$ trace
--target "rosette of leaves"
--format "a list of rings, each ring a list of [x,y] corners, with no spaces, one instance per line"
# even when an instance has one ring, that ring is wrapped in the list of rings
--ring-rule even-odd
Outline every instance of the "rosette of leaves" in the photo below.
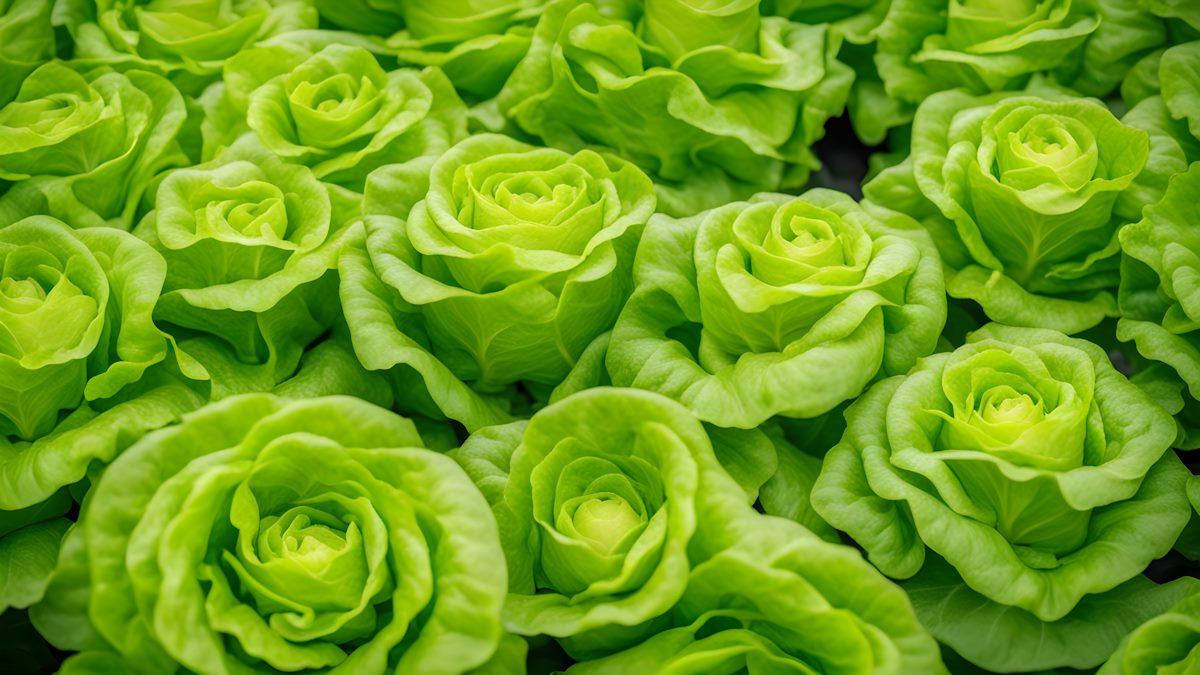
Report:
[[[755,512],[726,490],[700,501],[696,532],[689,550],[694,561],[683,594],[669,614],[667,627],[635,646],[605,658],[582,662],[566,670],[571,675],[616,675],[635,672],[695,675],[772,672],[869,674],[874,673],[910,673],[947,674],[936,643],[918,621],[906,595],[849,547],[824,541],[798,524]]]
[[[91,463],[106,464],[135,436],[168,424],[199,403],[195,394],[152,367],[168,359],[169,342],[153,323],[152,314],[167,272],[163,259],[148,246],[128,233],[108,228],[71,229],[51,217],[35,216],[0,227],[0,485],[0,509],[13,510],[35,505],[86,477]]]
[[[653,390],[678,400],[703,420],[724,427],[754,428],[775,415],[804,418],[820,416],[857,395],[877,377],[904,373],[920,358],[933,352],[947,315],[939,258],[927,233],[910,218],[830,190],[814,188],[800,197],[762,195],[749,202],[735,203],[680,220],[657,215],[647,230],[634,269],[635,290],[615,327],[606,362],[614,384]]]
[[[1172,120],[1181,122],[1185,129],[1170,129],[1176,139],[1190,151],[1189,156],[1194,159],[1200,158],[1200,142],[1184,138],[1188,134],[1195,139],[1200,139],[1200,77],[1194,64],[1200,59],[1200,39],[1175,45],[1154,53],[1141,61],[1128,75],[1122,85],[1121,94],[1125,103],[1131,107],[1153,97],[1160,97],[1167,116]]]
[[[1172,179],[1162,200],[1145,208],[1142,220],[1121,229],[1120,240],[1124,254],[1119,298],[1122,317],[1117,325],[1117,338],[1133,342],[1138,352],[1146,359],[1169,366],[1169,372],[1154,367],[1143,371],[1150,379],[1182,382],[1189,394],[1179,398],[1171,411],[1183,413],[1179,418],[1184,428],[1183,447],[1197,446],[1195,420],[1185,413],[1187,400],[1200,396],[1200,288],[1189,281],[1200,276],[1200,216],[1195,211],[1200,199],[1200,162]]]
[[[160,252],[167,262],[166,277],[154,315],[210,373],[216,398],[240,391],[266,391],[292,373],[305,347],[330,327],[341,311],[336,302],[336,260],[350,238],[360,208],[358,195],[318,180],[309,168],[281,161],[261,148],[253,138],[247,138],[213,162],[168,173],[158,188],[154,207],[134,232]]]
[[[24,79],[41,64],[55,57],[56,43],[51,17],[53,3],[42,0],[3,0],[0,4],[0,105],[7,104],[15,97]]]
[[[611,327],[631,286],[630,271],[640,232],[656,208],[652,182],[631,163],[587,150],[573,155],[556,149],[535,148],[504,136],[477,135],[450,149],[426,174],[424,166],[398,165],[379,170],[370,177],[364,198],[365,246],[348,248],[340,263],[342,302],[358,356],[369,369],[389,370],[410,403],[426,414],[459,420],[470,430],[507,420],[505,406],[493,398],[519,382],[543,391],[560,384],[593,341]]]
[[[1097,675],[1157,675],[1163,673],[1179,673],[1183,675],[1196,671],[1200,666],[1200,584],[1194,584],[1192,592],[1166,612],[1144,623],[1127,636],[1118,649],[1099,671]]]
[[[498,97],[500,110],[525,131],[553,146],[574,149],[591,144],[611,147],[655,176],[664,213],[686,215],[762,191],[803,185],[812,169],[819,165],[810,146],[824,134],[824,122],[844,108],[853,77],[851,69],[835,59],[841,39],[824,25],[804,25],[778,17],[762,17],[756,0],[740,0],[718,6],[699,0],[648,0],[639,16],[608,17],[593,3],[560,0],[546,7],[535,31],[532,46]]]
[[[388,38],[387,45],[402,61],[428,66],[436,66],[445,72],[461,93],[475,101],[490,99],[498,93],[528,50],[534,26],[549,0],[454,0],[434,3],[407,3],[404,8],[405,29]]]
[[[1082,58],[1085,43],[1103,23],[1098,0],[1052,0],[1045,2],[998,0],[893,0],[886,19],[877,32],[876,64],[888,94],[914,107],[933,93],[958,87],[980,94],[1023,87],[1032,74],[1060,69]]]
[[[218,78],[225,60],[259,41],[275,35],[317,27],[318,14],[311,0],[60,0],[55,20],[66,25],[74,41],[74,57],[85,63],[110,65],[120,70],[134,68],[152,71],[168,77],[185,93],[193,95]]]
[[[531,420],[490,427],[474,434],[453,454],[489,500],[497,520],[509,572],[509,595],[503,611],[507,628],[520,635],[548,634],[558,639],[573,657],[583,659],[616,651],[664,628],[668,612],[679,600],[688,581],[690,547],[694,546],[704,502],[712,499],[749,509],[747,493],[722,470],[704,428],[685,408],[651,392],[605,387],[578,392],[536,413]],[[759,446],[747,447],[757,459],[774,459]]]
[[[212,88],[204,96],[208,119],[204,124],[204,156],[212,159],[247,131],[252,131],[268,151],[290,162],[309,166],[319,179],[361,192],[367,174],[378,167],[438,155],[466,135],[466,109],[445,76],[438,69],[385,71],[375,54],[363,46],[335,44],[322,46],[301,41],[277,40],[242,53],[225,64],[225,82]]]
[[[132,227],[146,187],[160,171],[187,163],[176,140],[186,117],[183,99],[171,83],[159,76],[144,71],[116,72],[102,68],[79,72],[57,60],[37,68],[22,84],[16,98],[0,109],[0,180],[15,183],[0,201],[0,212],[7,221],[34,214],[51,214],[76,227],[108,225],[128,230]]]
[[[1120,263],[1119,228],[1138,219],[1143,205],[1160,197],[1170,171],[1184,169],[1182,155],[1159,146],[1159,135],[1118,121],[1101,102],[1046,92],[1036,95],[998,94],[976,97],[959,90],[934,94],[921,105],[913,125],[912,152],[908,160],[883,172],[863,188],[868,198],[921,219],[932,234],[942,256],[949,296],[977,302],[991,320],[1013,325],[1047,328],[1070,334],[1086,330],[1117,314],[1116,292]]]
[[[920,617],[938,639],[981,667],[1008,673],[1058,667],[1089,668],[1103,662],[1124,633],[1178,599],[1179,585],[1158,586],[1140,576],[1150,562],[1169,551],[1191,516],[1184,488],[1190,474],[1170,449],[1176,431],[1168,413],[1112,367],[1106,352],[1091,343],[1048,330],[989,325],[971,335],[962,348],[925,359],[908,374],[879,382],[847,410],[848,429],[840,444],[830,451],[811,495],[817,513],[858,542],[881,572],[906,582]]]
[[[290,402],[267,394],[248,394],[209,405],[174,426],[143,438],[113,463],[93,488],[78,524],[68,537],[45,600],[31,611],[36,627],[55,645],[85,653],[74,658],[84,672],[165,673],[185,669],[194,673],[305,672],[364,673],[464,673],[489,661],[501,640],[500,612],[505,590],[505,570],[496,527],[483,497],[451,459],[426,448],[412,422],[354,397],[329,397]]]

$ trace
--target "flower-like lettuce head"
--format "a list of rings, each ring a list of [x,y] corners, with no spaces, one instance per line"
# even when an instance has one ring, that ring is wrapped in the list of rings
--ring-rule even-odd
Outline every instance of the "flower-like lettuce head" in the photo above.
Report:
[[[25,79],[15,99],[0,108],[0,180],[16,182],[0,203],[6,216],[50,213],[77,227],[107,225],[130,229],[146,186],[158,172],[185,162],[176,140],[186,116],[183,99],[176,89],[162,77],[143,71],[119,73],[100,68],[81,73],[58,61],[42,65]]]
[[[74,39],[75,57],[87,63],[109,64],[120,69],[140,68],[166,75],[186,93],[194,94],[219,77],[224,60],[273,35],[318,27],[318,14],[311,0],[62,0],[58,11]]]
[[[971,335],[963,348],[926,358],[907,374],[879,382],[847,410],[848,427],[841,443],[829,452],[811,497],[817,512],[864,547],[871,561],[887,575],[935,585],[980,595],[981,611],[1014,630],[1042,631],[1051,645],[1072,629],[1071,611],[1103,602],[1104,594],[1139,576],[1149,563],[1170,550],[1190,516],[1184,485],[1189,473],[1170,449],[1176,431],[1168,413],[1115,369],[1103,349],[1053,331],[990,324]],[[1079,668],[1097,665],[1115,645],[1122,616],[1103,614],[1090,620],[1109,627],[1091,651],[999,653],[990,644],[970,637],[972,625],[933,619],[935,635],[986,668],[994,657],[1007,659],[1006,672],[1068,665]],[[1144,599],[1126,598],[1129,614],[1136,614]],[[1025,659],[1048,658],[1050,662],[1022,663]]]
[[[814,189],[799,197],[763,195],[750,202],[735,203],[680,220],[658,215],[648,227],[634,268],[635,290],[616,324],[606,363],[615,384],[653,390],[682,402],[704,420],[720,426],[754,428],[773,416],[816,417],[857,396],[876,377],[906,372],[918,359],[933,352],[947,313],[939,259],[927,234],[910,218],[825,189]],[[836,364],[837,378],[828,376]]]
[[[41,64],[52,59],[55,55],[56,42],[51,19],[52,2],[41,0],[0,0],[0,105],[6,104],[15,97],[24,79]]]
[[[818,163],[810,147],[823,133],[824,122],[844,107],[854,73],[835,58],[840,40],[823,25],[803,25],[778,17],[760,17],[757,1],[654,0],[644,3],[644,14],[631,20],[604,16],[595,4],[560,0],[547,7],[534,33],[533,45],[499,96],[499,108],[520,127],[552,146],[576,149],[588,144],[607,145],[657,177],[665,212],[683,216],[763,190],[802,185]]]
[[[1099,671],[1097,675],[1157,675],[1165,673],[1177,673],[1184,675],[1200,670],[1200,584],[1196,584],[1192,592],[1166,612],[1144,623],[1129,634],[1113,655]]]
[[[1118,339],[1134,342],[1137,350],[1144,358],[1168,365],[1187,388],[1193,400],[1200,396],[1200,215],[1195,208],[1200,201],[1200,162],[1172,179],[1162,200],[1145,208],[1142,220],[1121,229],[1120,240],[1124,254],[1119,297],[1121,316],[1117,329]],[[1179,419],[1185,426],[1192,426],[1185,415]]]
[[[368,369],[399,369],[401,378],[417,372],[442,413],[473,428],[504,419],[481,411],[477,398],[459,379],[486,393],[522,381],[551,387],[559,384],[592,341],[611,327],[631,287],[631,263],[642,229],[656,208],[652,182],[631,163],[587,150],[573,155],[554,149],[535,148],[504,136],[480,135],[458,144],[433,164],[427,192],[418,190],[420,167],[400,165],[372,173],[364,201],[366,250],[349,249],[341,261],[342,299],[356,349]]]
[[[0,227],[0,486],[0,510],[32,506],[50,497],[58,489],[83,479],[92,461],[106,462],[130,442],[128,437],[169,423],[195,404],[195,397],[182,385],[174,387],[146,371],[168,357],[168,343],[151,318],[166,272],[164,261],[148,246],[128,233],[108,228],[71,229],[51,217],[35,216]]]
[[[191,342],[201,363],[230,350],[242,364],[262,365],[269,388],[292,372],[304,347],[330,327],[340,308],[331,300],[337,286],[335,264],[358,216],[358,195],[319,181],[307,167],[285,163],[259,147],[253,138],[247,138],[214,162],[171,172],[163,179],[156,194],[155,207],[138,226],[136,233],[156,248],[167,261],[167,275],[154,317],[179,329],[177,338],[210,335],[223,341],[224,350],[203,346],[204,340]]]
[[[758,513],[744,503],[718,498],[705,501],[691,549],[694,561],[684,593],[669,615],[669,627],[633,647],[610,656],[571,666],[568,675],[617,675],[636,672],[705,675],[716,673],[844,673],[848,675],[919,673],[946,675],[936,643],[919,622],[904,592],[877,571],[850,547],[826,542],[796,523]]]
[[[1088,329],[1117,313],[1115,291],[1118,284],[1120,260],[1119,228],[1137,219],[1143,204],[1154,193],[1149,166],[1158,163],[1148,132],[1120,122],[1098,101],[1057,96],[995,94],[981,98],[956,90],[937,94],[923,102],[914,121],[911,160],[885,171],[864,188],[869,198],[924,219],[943,257],[948,295],[977,302],[990,319],[1007,324],[1054,329],[1070,334]],[[915,196],[925,205],[904,204]]]
[[[681,599],[690,569],[688,550],[693,543],[702,501],[720,499],[750,509],[746,494],[722,470],[703,426],[682,406],[656,394],[631,389],[593,388],[568,397],[536,413],[530,421],[490,427],[471,436],[454,455],[491,502],[499,526],[509,573],[509,595],[505,605],[505,625],[516,634],[556,636],[575,658],[589,658],[625,647],[663,628],[667,611]]]
[[[34,610],[38,627],[55,645],[117,654],[127,662],[127,672],[247,673],[251,672],[462,673],[489,661],[501,637],[500,613],[505,591],[503,555],[487,502],[452,459],[426,448],[411,421],[353,397],[328,397],[291,402],[266,394],[248,394],[215,403],[185,418],[182,424],[146,436],[115,461],[93,488],[79,523],[67,540],[45,602]]]
[[[375,55],[365,47],[332,44],[319,49],[301,42],[273,41],[245,52],[225,64],[226,82],[205,93],[210,121],[206,122],[205,157],[214,157],[249,128],[269,151],[286,160],[310,166],[317,177],[361,192],[367,174],[379,166],[409,161],[416,157],[439,154],[466,134],[466,110],[447,78],[437,69],[385,71]]]
[[[1095,33],[1103,22],[1098,0],[893,0],[891,8],[877,35],[877,67],[889,94],[914,104],[939,91],[961,87],[979,94],[1022,87],[1032,74],[1053,71],[1082,59],[1085,41]]]
[[[402,12],[406,29],[391,36],[387,43],[402,61],[429,66],[436,66],[443,70],[459,90],[473,100],[489,99],[496,95],[528,50],[534,26],[548,0],[450,0],[433,3],[407,2]]]

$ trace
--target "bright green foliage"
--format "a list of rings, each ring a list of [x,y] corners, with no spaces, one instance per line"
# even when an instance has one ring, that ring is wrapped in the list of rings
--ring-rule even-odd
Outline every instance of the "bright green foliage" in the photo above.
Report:
[[[1169,673],[1189,675],[1200,670],[1200,584],[1193,584],[1192,592],[1166,612],[1146,622],[1133,631],[1122,643],[1116,652],[1099,671],[1097,675],[1161,675]]]
[[[1200,675],[1200,583],[1188,578],[1200,548],[1200,368],[1200,0],[0,0],[0,671],[100,675],[549,675],[1082,675]]]
[[[73,37],[76,57],[86,63],[110,65],[119,69],[140,68],[168,76],[186,93],[195,94],[207,84],[218,78],[225,60],[259,41],[278,34],[317,27],[317,12],[311,0],[57,0],[59,14]]]
[[[840,39],[823,25],[808,26],[776,17],[760,17],[756,0],[740,0],[715,7],[716,3],[693,0],[650,0],[644,4],[644,16],[627,20],[604,16],[594,4],[561,0],[549,5],[537,27],[530,50],[498,98],[501,110],[525,131],[543,139],[548,145],[573,149],[594,143],[610,147],[656,176],[664,212],[681,216],[752,195],[755,191],[802,185],[818,163],[810,145],[823,135],[824,122],[844,108],[853,72],[835,59]]]
[[[663,628],[663,616],[682,596],[689,570],[688,547],[695,534],[700,503],[727,491],[744,501],[744,494],[723,474],[702,426],[683,407],[657,395],[633,390],[597,389],[571,396],[538,413],[531,421],[490,428],[472,436],[455,456],[492,503],[508,562],[510,595],[505,607],[506,625],[519,634],[535,635],[545,633],[561,638],[574,655],[580,658],[615,651]]]
[[[14,98],[26,77],[41,64],[53,58],[56,44],[51,19],[52,2],[45,0],[3,0],[0,4],[0,105],[6,104]]]
[[[829,452],[811,498],[819,514],[865,547],[872,562],[889,576],[905,579],[925,570],[928,549],[947,561],[938,582],[950,587],[963,583],[1002,609],[995,620],[1012,622],[1015,635],[1021,622],[1041,621],[1035,629],[1051,635],[1071,624],[1063,622],[1087,595],[1104,593],[1133,578],[1172,547],[1191,514],[1183,488],[1189,474],[1169,449],[1176,432],[1168,414],[1114,369],[1103,351],[1090,343],[1045,330],[1014,328],[992,324],[973,334],[962,348],[927,359],[908,374],[879,382],[847,411],[848,428],[841,444]],[[996,654],[985,639],[967,639],[969,627],[954,621],[932,627],[939,638],[954,643],[958,652],[986,667]],[[1064,650],[1057,662],[1027,663],[1008,655],[1005,669],[1097,665],[1107,654],[1093,650],[1083,654]],[[1119,621],[1118,617],[1101,613],[1089,622]],[[1140,593],[1127,601],[1132,606],[1151,597]]]
[[[328,300],[336,290],[336,261],[352,234],[359,207],[357,195],[318,180],[308,168],[282,162],[261,148],[253,138],[248,138],[211,163],[168,173],[157,191],[156,207],[138,226],[136,233],[156,248],[167,261],[166,279],[155,314],[158,320],[189,331],[172,331],[181,339],[198,333],[217,337],[224,342],[194,341],[184,346],[205,366],[212,360],[260,365],[273,386],[293,371],[305,346],[330,326],[339,308]],[[237,385],[218,382],[218,386],[237,389]]]
[[[442,68],[460,91],[471,99],[489,99],[497,94],[529,48],[534,25],[547,4],[547,0],[448,0],[444,2],[413,2],[409,0],[404,12],[408,30],[391,37],[387,44],[403,61]]]
[[[815,417],[854,397],[879,375],[903,374],[921,357],[931,353],[945,319],[945,295],[937,254],[927,234],[911,218],[819,188],[796,198],[766,194],[748,203],[736,203],[680,220],[658,216],[647,229],[635,269],[636,289],[616,325],[607,364],[615,384],[653,390],[679,400],[704,420],[722,426],[753,428],[775,415]]]
[[[1032,74],[1064,68],[1083,57],[1084,46],[1103,22],[1098,0],[1053,0],[1038,2],[1026,0],[895,0],[878,33],[877,67],[889,94],[913,105],[939,91],[961,87],[978,94],[1023,87]]]
[[[977,301],[990,319],[1009,324],[1079,332],[1117,314],[1115,292],[1119,275],[1120,245],[1116,235],[1121,226],[1139,219],[1142,205],[1160,196],[1170,169],[1181,170],[1182,156],[1177,159],[1151,140],[1155,135],[1119,121],[1099,102],[1057,94],[1029,95],[998,94],[976,97],[959,90],[932,95],[920,106],[913,127],[913,152],[907,161],[882,173],[864,188],[868,198],[923,219],[942,255],[949,296]]]
[[[214,86],[204,96],[208,116],[204,128],[204,155],[212,159],[244,133],[252,130],[267,150],[288,161],[310,166],[317,178],[361,192],[367,174],[381,166],[439,154],[466,135],[466,110],[445,76],[438,70],[384,70],[375,56],[364,47],[333,44],[318,49],[302,42],[276,41],[246,51],[226,62],[224,83]]]
[[[1172,178],[1162,202],[1146,207],[1142,220],[1123,229],[1119,237],[1125,254],[1121,277],[1120,300],[1121,317],[1116,335],[1122,340],[1133,341],[1142,357],[1167,364],[1185,385],[1193,400],[1200,395],[1200,288],[1192,280],[1200,277],[1200,214],[1195,206],[1200,202],[1200,164],[1193,164],[1189,170]],[[1187,426],[1191,426],[1186,418],[1180,418]]]
[[[148,185],[157,173],[185,162],[176,140],[185,119],[184,101],[174,87],[163,78],[144,71],[114,72],[101,68],[79,72],[58,61],[42,65],[23,81],[15,99],[0,109],[0,179],[17,183],[0,201],[0,212],[7,221],[30,215],[50,213],[75,227],[109,225],[130,230]]]
[[[53,218],[35,216],[0,228],[0,422],[0,509],[19,509],[47,499],[60,488],[82,480],[91,462],[107,462],[140,435],[172,422],[199,403],[194,393],[151,369],[168,359],[169,344],[150,318],[166,275],[166,264],[150,247],[127,233],[107,228],[72,230]]]
[[[478,135],[448,151],[429,169],[420,163],[394,165],[373,174],[365,195],[366,246],[350,249],[341,261],[342,300],[359,357],[369,369],[391,369],[407,389],[423,386],[440,412],[473,428],[506,420],[504,412],[461,383],[466,380],[483,395],[522,380],[552,387],[561,381],[591,342],[611,326],[630,287],[630,267],[641,230],[656,208],[653,185],[642,172],[624,160],[586,150],[573,155],[557,150],[535,148],[503,136]]]
[[[505,608],[506,624],[517,633],[556,635],[573,655],[584,659],[631,646],[630,650],[575,667],[569,672],[726,672],[765,657],[796,663],[834,664],[844,673],[935,671],[941,667],[933,643],[916,621],[903,595],[848,548],[826,543],[796,524],[755,513],[745,491],[719,464],[720,447],[739,437],[745,452],[758,446],[750,432],[726,432],[711,437],[685,408],[659,395],[631,389],[598,388],[571,396],[534,415],[532,420],[478,431],[455,455],[490,501],[499,524],[510,576],[510,594]],[[769,452],[746,463],[751,467],[769,462]]]
[[[35,610],[35,622],[54,642],[68,648],[115,653],[132,673],[174,673],[179,666],[196,673],[305,672],[370,673],[464,673],[489,661],[500,640],[499,608],[505,592],[503,554],[485,501],[451,459],[425,448],[412,422],[355,398],[329,397],[289,403],[269,395],[253,394],[224,400],[188,417],[182,425],[148,436],[115,461],[93,489],[78,526],[69,535],[46,601]],[[97,654],[79,658],[106,663],[118,657]]]

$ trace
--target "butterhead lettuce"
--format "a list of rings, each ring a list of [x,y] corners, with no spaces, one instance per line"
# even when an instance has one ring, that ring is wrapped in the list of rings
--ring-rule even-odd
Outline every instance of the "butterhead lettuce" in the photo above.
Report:
[[[1072,628],[1072,610],[1087,606],[1087,597],[1112,591],[1140,574],[1150,562],[1170,550],[1190,516],[1185,489],[1188,473],[1169,449],[1176,431],[1168,413],[1112,367],[1107,355],[1096,345],[1049,331],[989,325],[971,335],[964,347],[926,359],[909,373],[879,382],[847,410],[847,430],[840,444],[829,452],[811,497],[818,514],[862,544],[872,562],[890,577],[953,588],[961,584],[985,598],[981,605],[1016,634],[1029,630],[1051,635]],[[934,634],[980,665],[996,664],[1008,670],[1099,665],[1127,617],[1090,614],[1087,623],[1110,622],[1105,642],[1049,653],[1001,654],[967,624],[951,621],[932,626]],[[1122,601],[1135,616],[1159,596],[1124,592]]]
[[[753,429],[774,415],[814,418],[857,396],[876,376],[902,373],[934,349],[946,313],[943,283],[937,254],[926,232],[912,219],[829,190],[814,189],[799,197],[769,194],[679,220],[658,215],[647,229],[635,268],[635,290],[616,325],[606,361],[614,384],[654,390],[682,402],[703,420],[719,425]],[[827,377],[834,364],[841,370],[836,381]]]
[[[591,342],[611,327],[631,286],[630,271],[640,232],[656,208],[652,182],[630,162],[587,150],[576,154],[531,146],[503,136],[477,135],[449,150],[428,169],[420,164],[397,165],[373,173],[364,198],[365,246],[349,248],[341,260],[342,300],[357,352],[368,368],[389,370],[410,389],[424,388],[440,412],[472,429],[505,420],[506,410],[482,397],[520,381],[551,388],[563,380]]]

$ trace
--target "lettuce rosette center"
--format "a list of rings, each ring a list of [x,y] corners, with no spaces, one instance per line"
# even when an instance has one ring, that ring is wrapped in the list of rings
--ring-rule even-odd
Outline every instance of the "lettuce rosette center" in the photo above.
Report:
[[[1095,385],[1084,367],[1058,373],[1074,378],[1075,382],[1059,380],[1036,352],[1023,349],[1008,351],[998,349],[974,354],[948,364],[942,374],[942,389],[952,410],[951,414],[933,411],[945,421],[940,433],[940,447],[959,450],[977,450],[1019,465],[1067,471],[1082,466],[1091,388]]]
[[[1094,602],[1103,602],[1107,591],[1125,597],[1118,587],[1138,577],[1150,563],[1170,549],[1187,521],[1186,470],[1169,449],[1176,433],[1170,417],[1150,396],[1115,370],[1106,352],[1091,343],[1049,331],[990,324],[969,336],[964,347],[924,359],[909,374],[878,382],[847,411],[847,431],[840,444],[828,453],[811,498],[818,513],[862,543],[872,562],[891,577],[913,578],[914,589],[958,585],[989,613],[1005,614],[1016,630],[1059,631]],[[988,663],[997,659],[980,645],[963,641],[965,628],[944,624],[940,636]],[[1104,655],[1089,655],[1094,666]]]
[[[262,670],[289,672],[468,672],[490,659],[501,636],[499,614],[504,592],[504,566],[495,527],[484,500],[452,460],[425,448],[412,422],[353,397],[333,397],[291,402],[258,393],[211,404],[177,426],[147,437],[120,457],[94,490],[72,551],[82,556],[62,563],[87,568],[82,580],[105,580],[82,589],[96,636],[140,673],[183,667],[196,672]],[[120,517],[110,517],[116,503],[138,506]]]
[[[618,321],[606,362],[615,384],[650,389],[680,400],[706,421],[723,426],[753,428],[775,414],[801,418],[817,417],[856,395],[881,373],[902,372],[932,350],[946,313],[940,265],[928,236],[912,219],[829,190],[814,189],[797,198],[769,194],[679,220],[655,219],[647,230],[635,270],[635,292]],[[823,372],[829,362],[854,363],[831,383]]]
[[[413,167],[397,165],[374,172],[365,194],[366,257],[349,255],[342,258],[342,295],[358,353],[369,368],[389,368],[400,377],[408,367],[419,372],[444,414],[473,427],[505,420],[481,397],[521,382],[557,386],[593,342],[611,327],[630,286],[629,274],[640,233],[656,208],[653,187],[647,176],[629,162],[588,150],[573,154],[550,148],[535,148],[503,136],[477,135],[449,150],[429,170],[429,190],[414,195]],[[452,376],[463,393],[450,396],[440,381]],[[395,318],[379,324],[385,314]]]

